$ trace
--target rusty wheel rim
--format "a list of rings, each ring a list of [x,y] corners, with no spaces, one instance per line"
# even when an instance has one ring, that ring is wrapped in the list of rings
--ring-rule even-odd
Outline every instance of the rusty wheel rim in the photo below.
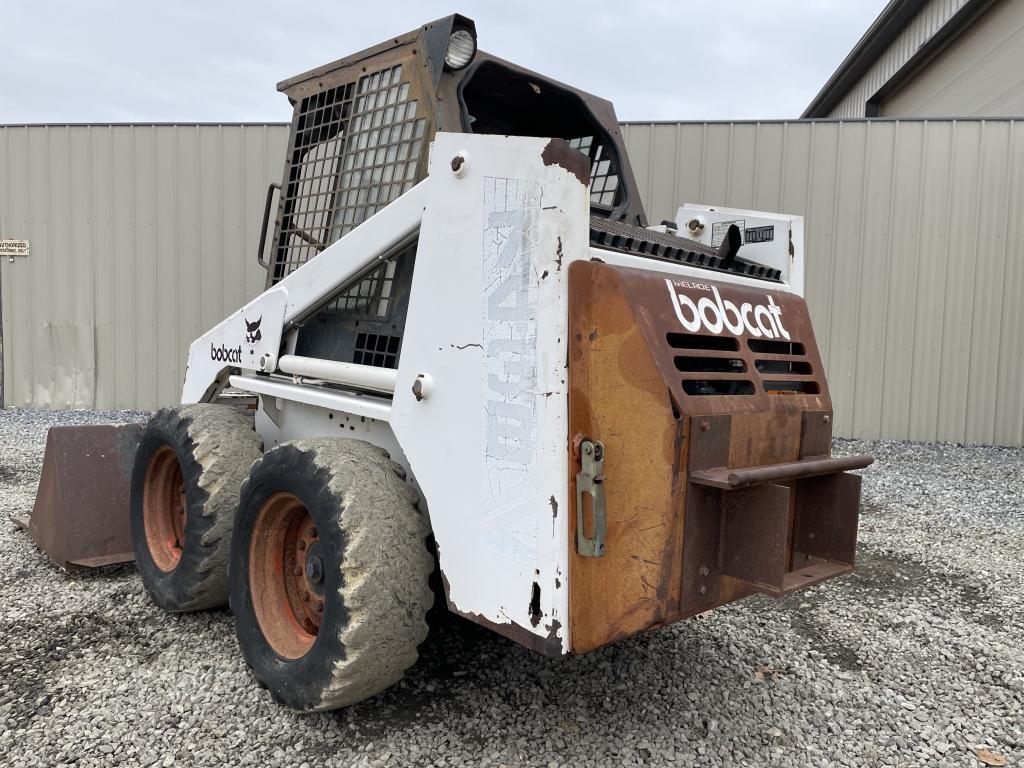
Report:
[[[184,481],[180,464],[174,451],[165,444],[153,455],[147,468],[143,489],[143,520],[148,549],[155,564],[164,572],[171,572],[176,568],[182,557],[187,517]]]
[[[326,560],[323,554],[317,529],[305,505],[293,494],[281,492],[270,497],[258,512],[250,543],[249,562],[249,582],[255,614],[262,633],[274,651],[283,658],[296,659],[305,656],[317,638],[324,610],[324,585],[326,578]]]

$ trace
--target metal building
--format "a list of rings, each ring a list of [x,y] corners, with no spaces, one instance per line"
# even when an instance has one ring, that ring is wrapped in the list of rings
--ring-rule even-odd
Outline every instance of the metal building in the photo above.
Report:
[[[0,238],[29,241],[29,254],[0,258],[0,297],[3,320],[3,404],[56,408],[150,408],[179,400],[188,343],[261,290],[266,275],[255,259],[267,184],[280,178],[288,129],[281,125],[76,125],[0,127]]]
[[[1024,445],[1024,224],[1013,214],[1024,202],[1024,123],[1009,120],[921,121],[860,120],[741,123],[626,124],[622,129],[651,220],[672,219],[678,204],[688,201],[799,214],[806,216],[807,293],[836,408],[837,435]],[[7,405],[64,408],[149,408],[178,401],[188,343],[264,288],[265,275],[256,254],[267,183],[280,180],[288,132],[286,125],[0,126],[0,239],[27,239],[31,253],[0,259],[4,401]]]
[[[886,7],[806,109],[803,118],[924,117],[1012,117],[1024,115],[1024,2],[1020,0],[892,0]]]
[[[803,215],[805,219],[806,293],[834,401],[836,433],[844,436],[1024,445],[1024,222],[1015,214],[1024,202],[1024,122],[1009,120],[973,121],[863,120],[739,123],[625,124],[624,139],[652,221],[674,217],[676,200]]]

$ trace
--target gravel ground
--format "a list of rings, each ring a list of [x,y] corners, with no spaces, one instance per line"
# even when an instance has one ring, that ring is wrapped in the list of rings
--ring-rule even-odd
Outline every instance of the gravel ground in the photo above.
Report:
[[[149,602],[131,566],[67,575],[54,568],[5,517],[0,527],[0,763],[7,765],[244,765],[277,766],[424,765],[795,765],[978,766],[981,746],[1015,764],[1024,764],[1024,451],[944,445],[837,442],[837,453],[874,452],[879,462],[866,473],[857,573],[778,601],[757,597],[582,657],[557,662],[545,659],[473,625],[446,616],[440,619],[404,683],[370,701],[334,714],[299,715],[276,706],[254,683],[238,652],[228,611],[167,616]],[[0,411],[0,497],[4,513],[31,510],[47,426],[125,418],[125,414]]]

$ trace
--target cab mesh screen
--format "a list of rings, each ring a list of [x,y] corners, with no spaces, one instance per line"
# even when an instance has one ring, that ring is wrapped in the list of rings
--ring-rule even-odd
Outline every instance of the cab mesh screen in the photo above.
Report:
[[[416,99],[410,97],[410,85],[400,64],[361,76],[356,83],[338,85],[305,98],[298,105],[290,147],[290,162],[282,195],[271,283],[279,281],[414,185],[419,173],[426,123]]]

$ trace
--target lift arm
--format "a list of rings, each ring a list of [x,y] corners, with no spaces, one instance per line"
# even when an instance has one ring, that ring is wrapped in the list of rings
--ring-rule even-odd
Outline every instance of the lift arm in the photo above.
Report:
[[[189,348],[188,361],[181,403],[211,401],[226,386],[231,375],[242,371],[269,373],[279,370],[282,340],[286,331],[313,313],[345,287],[374,269],[415,237],[421,222],[430,182],[427,178],[250,302],[192,343]],[[356,369],[371,367],[349,364]]]

